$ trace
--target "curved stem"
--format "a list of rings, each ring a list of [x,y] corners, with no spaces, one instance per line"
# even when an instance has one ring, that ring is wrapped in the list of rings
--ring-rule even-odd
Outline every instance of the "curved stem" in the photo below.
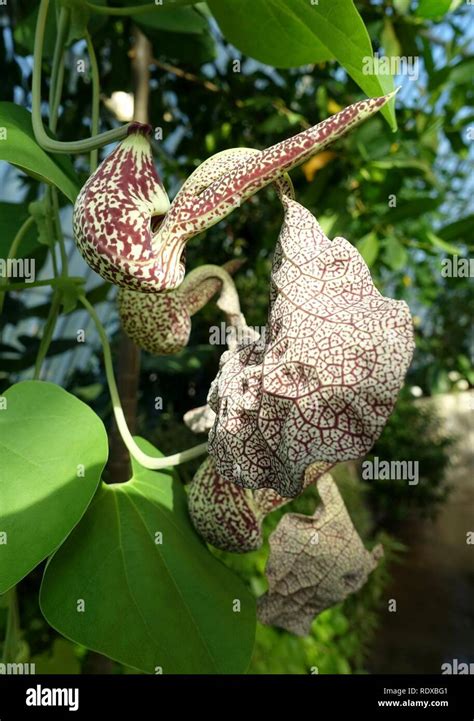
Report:
[[[85,36],[88,50],[92,79],[92,95],[91,118],[91,130],[92,136],[97,136],[99,129],[99,117],[100,95],[100,82],[99,69],[96,55],[91,38],[90,34],[86,29]],[[94,148],[90,154],[90,172],[93,173],[97,167],[98,161],[98,149]]]
[[[49,189],[50,198],[52,205],[54,220],[54,229],[57,240],[59,244],[61,260],[61,274],[64,278],[68,276],[68,260],[65,245],[64,238],[59,215],[59,204],[57,188],[54,186],[50,186]],[[54,247],[53,249],[53,255],[54,253]]]
[[[19,290],[45,286],[57,287],[63,285],[65,278],[60,276],[60,277],[51,278],[43,280],[31,282],[31,283],[26,282],[12,283],[3,287],[3,292],[15,291]],[[66,279],[69,282],[80,284],[84,284],[84,278],[71,276]]]
[[[34,218],[30,215],[24,222],[14,237],[7,256],[7,260],[15,257],[22,240],[30,228],[35,223]],[[3,284],[3,281],[0,285],[0,313],[2,312],[6,292],[9,288],[8,284]]]
[[[178,465],[207,453],[207,443],[201,444],[194,447],[167,457],[153,457],[146,454],[138,447],[128,428],[118,392],[114,374],[110,345],[105,330],[92,304],[82,295],[79,299],[92,318],[97,329],[102,345],[106,375],[116,422],[123,440],[130,453],[136,461],[146,468],[156,470]]]
[[[34,59],[32,85],[32,122],[35,138],[39,145],[47,151],[59,153],[77,153],[88,152],[103,145],[123,139],[127,135],[129,124],[116,129],[105,132],[84,140],[68,142],[54,140],[47,135],[44,128],[41,113],[41,70],[43,43],[49,0],[41,0],[38,15],[35,34]]]
[[[185,296],[186,301],[186,305],[191,316],[207,303],[209,299],[209,295],[199,291],[199,286],[209,280],[213,278],[221,282],[221,290],[217,305],[229,318],[230,320],[234,317],[240,317],[241,312],[239,298],[232,276],[221,266],[209,264],[205,264],[193,270],[185,276],[184,280],[176,290],[177,295]],[[210,294],[214,295],[214,291]]]
[[[7,258],[14,258],[18,250],[20,244],[29,229],[35,222],[33,217],[29,216],[24,222],[16,234],[12,242]]]
[[[64,71],[64,48],[67,38],[69,28],[70,10],[64,7],[61,7],[58,20],[58,26],[51,71],[49,98],[50,113],[49,120],[49,127],[52,132],[56,132],[58,112],[62,90]]]
[[[119,16],[127,16],[153,12],[166,5],[158,5],[155,3],[148,3],[143,5],[122,7],[101,6],[90,2],[86,2],[86,6],[94,13],[101,14]],[[195,4],[196,0],[175,0],[171,2],[167,0],[166,7],[177,7]]]
[[[60,309],[61,295],[59,291],[55,289],[52,302],[44,329],[35,364],[34,379],[38,380],[40,376],[42,365],[49,349],[51,343]]]

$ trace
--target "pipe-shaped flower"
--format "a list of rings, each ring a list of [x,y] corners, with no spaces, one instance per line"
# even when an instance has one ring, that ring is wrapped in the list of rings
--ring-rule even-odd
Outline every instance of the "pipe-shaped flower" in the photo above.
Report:
[[[207,304],[218,291],[222,292],[217,304],[232,319],[232,315],[240,315],[240,309],[237,296],[229,286],[231,282],[230,276],[240,268],[244,261],[232,260],[222,266],[204,265],[190,272],[179,287],[172,291],[157,293],[144,293],[120,287],[118,294],[118,307],[122,325],[129,337],[141,348],[155,355],[164,355],[178,353],[188,344],[191,328],[191,317]]]
[[[217,472],[224,478],[246,488],[272,487],[279,495],[292,497],[301,492],[305,469],[315,461],[334,463],[357,458],[365,454],[375,442],[392,410],[412,356],[414,345],[410,313],[405,303],[383,297],[374,286],[368,268],[357,250],[343,238],[328,239],[311,213],[295,201],[284,196],[285,217],[273,261],[271,280],[271,299],[266,338],[222,355],[220,370],[210,389],[208,401],[217,416],[209,437],[209,451],[215,460]]]
[[[148,136],[152,130],[149,126],[134,122],[129,128],[129,134],[101,164],[84,185],[75,203],[73,218],[73,226],[76,242],[82,254],[91,267],[105,279],[115,284],[145,291],[164,287],[166,272],[158,255],[154,231],[169,208],[169,200],[156,170]]]
[[[282,177],[292,169],[320,151],[377,111],[392,98],[393,93],[386,96],[360,101],[318,124],[265,150],[235,149],[217,154],[197,168],[184,184],[168,210],[168,199],[155,170],[145,126],[133,123],[128,137],[99,167],[89,179],[77,199],[74,212],[74,231],[77,243],[86,260],[100,275],[116,284],[145,292],[175,289],[182,281],[185,273],[183,254],[187,241],[217,223],[259,190]]]
[[[262,525],[265,516],[290,502],[291,498],[280,497],[272,488],[262,488],[255,491],[242,487],[222,478],[217,472],[214,459],[208,457],[200,466],[188,488],[188,508],[191,519],[196,530],[206,542],[222,550],[239,553],[247,552],[258,549],[263,544]],[[332,464],[321,463],[310,466],[305,472],[303,489],[316,482],[330,468]]]
[[[189,487],[188,498],[188,509],[195,529],[207,542],[219,549],[232,552],[243,553],[258,549],[262,543],[261,522],[263,517],[256,505],[252,491],[240,487],[221,478],[216,471],[213,459],[209,456],[200,466]]]

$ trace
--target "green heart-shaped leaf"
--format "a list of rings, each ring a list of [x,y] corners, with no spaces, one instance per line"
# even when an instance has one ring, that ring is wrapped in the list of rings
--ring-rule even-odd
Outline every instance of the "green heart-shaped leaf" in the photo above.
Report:
[[[34,136],[31,119],[31,113],[22,107],[10,102],[0,102],[0,160],[5,160],[25,171],[29,175],[39,180],[56,186],[73,203],[79,191],[79,183],[70,160],[65,156],[49,154],[38,145]]]
[[[47,564],[40,595],[41,608],[48,622],[63,635],[129,666],[150,673],[244,673],[250,660],[255,635],[255,601],[242,582],[211,554],[193,530],[188,515],[184,490],[171,473],[146,470],[134,463],[134,476],[129,482],[101,487],[82,521]],[[140,446],[149,454],[160,455],[149,443],[139,440]]]
[[[4,592],[19,581],[39,563],[57,548],[80,519],[92,498],[97,487],[107,456],[107,438],[103,424],[88,406],[54,384],[37,381],[25,381],[10,387],[0,399],[0,594]]]

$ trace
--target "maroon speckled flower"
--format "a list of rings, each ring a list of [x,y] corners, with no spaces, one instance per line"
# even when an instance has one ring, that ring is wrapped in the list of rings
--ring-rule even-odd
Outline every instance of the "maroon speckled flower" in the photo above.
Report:
[[[128,336],[141,348],[155,355],[172,354],[180,352],[188,343],[191,330],[191,317],[206,305],[217,292],[222,292],[217,304],[229,317],[235,309],[236,297],[229,297],[229,289],[223,289],[222,277],[227,273],[232,274],[237,271],[244,261],[232,260],[220,267],[209,265],[202,266],[190,272],[179,287],[173,291],[154,293],[144,293],[120,287],[117,300],[121,323]]]
[[[145,292],[175,289],[182,281],[185,271],[183,254],[187,241],[221,220],[248,198],[321,150],[380,109],[391,99],[391,95],[365,100],[352,105],[317,125],[262,151],[240,148],[224,151],[204,162],[185,182],[170,207],[167,196],[155,169],[148,137],[149,127],[135,123],[130,127],[129,136],[102,163],[81,190],[74,208],[74,233],[79,249],[91,267],[106,279],[118,285]]]
[[[368,268],[357,250],[343,238],[328,239],[311,213],[295,201],[284,196],[285,218],[274,257],[271,278],[271,300],[266,338],[223,355],[220,370],[211,388],[208,401],[217,416],[209,436],[209,449],[216,462],[216,468],[221,477],[247,488],[273,488],[279,495],[293,497],[301,492],[305,469],[314,462],[334,463],[363,456],[375,442],[392,410],[411,358],[414,346],[411,317],[406,303],[383,297],[374,286]]]

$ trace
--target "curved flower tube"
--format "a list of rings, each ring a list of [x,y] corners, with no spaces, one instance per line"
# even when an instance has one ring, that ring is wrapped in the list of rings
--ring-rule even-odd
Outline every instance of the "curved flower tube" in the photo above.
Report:
[[[180,352],[188,343],[191,330],[191,317],[201,309],[217,292],[221,291],[217,304],[227,315],[230,323],[235,322],[235,316],[240,317],[240,307],[238,297],[231,276],[245,261],[232,260],[222,266],[204,265],[190,272],[179,287],[172,291],[157,293],[144,293],[120,287],[117,300],[122,326],[130,338],[141,348],[155,355],[166,355]]]
[[[187,241],[221,220],[244,201],[264,187],[282,177],[292,169],[320,151],[377,111],[394,96],[392,94],[358,102],[313,127],[262,151],[247,149],[234,149],[217,154],[197,168],[184,184],[171,205],[155,169],[148,137],[150,127],[134,123],[128,128],[128,136],[103,162],[86,183],[76,201],[74,212],[74,232],[78,246],[88,263],[104,278],[116,284],[144,292],[170,290],[180,285],[185,273],[183,254]]]
[[[152,127],[138,123],[129,125],[128,135],[102,163],[83,186],[74,206],[73,223],[74,236],[79,249],[89,265],[107,281],[139,290],[156,290],[162,288],[165,271],[156,260],[156,249],[153,243],[153,230],[159,224],[169,208],[169,200],[156,170],[148,137]]]
[[[258,549],[262,544],[261,522],[263,518],[255,502],[253,493],[221,478],[215,468],[214,460],[209,456],[200,466],[189,487],[188,498],[188,510],[195,529],[207,542],[219,549],[231,552],[243,553]]]

